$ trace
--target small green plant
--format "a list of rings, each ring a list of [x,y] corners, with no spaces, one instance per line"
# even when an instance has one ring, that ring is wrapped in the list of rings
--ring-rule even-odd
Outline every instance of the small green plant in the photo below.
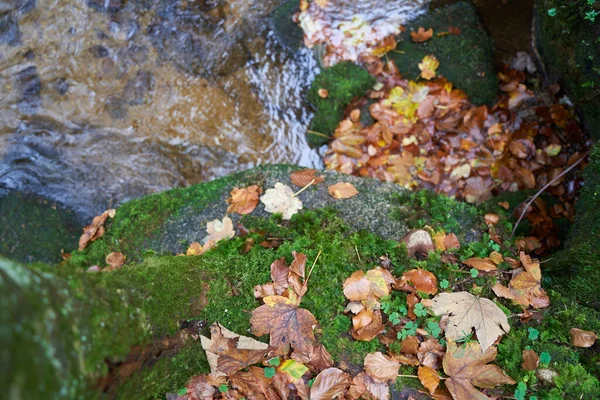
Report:
[[[419,317],[423,317],[427,315],[427,310],[423,305],[422,303],[419,303],[415,305],[414,311],[415,315]]]
[[[455,341],[458,343],[469,343],[474,341],[473,338],[473,332],[465,333],[463,331],[464,336]]]
[[[275,357],[269,360],[269,365],[274,366],[279,366],[281,362],[279,357]]]
[[[267,378],[271,378],[276,375],[276,371],[274,367],[268,367],[264,368],[264,376]]]
[[[551,17],[555,17],[557,14],[557,9],[555,8],[550,8],[548,11],[548,15]]]
[[[522,382],[519,382],[515,391],[514,394],[515,399],[520,400],[525,400],[526,390],[527,392],[527,387],[526,383]]]
[[[229,389],[227,385],[225,384],[221,384],[219,387],[219,391],[222,393],[224,393],[228,392]]]
[[[438,323],[436,322],[431,321],[427,323],[427,326],[426,331],[430,333],[433,336],[431,337],[437,338],[439,337],[441,333],[441,329]]]
[[[439,283],[440,288],[445,290],[446,289],[449,287],[449,281],[446,279],[442,279],[444,280],[440,281],[440,285]]]
[[[540,334],[540,332],[536,329],[532,327],[528,328],[528,336],[529,340],[534,341],[538,339]]]
[[[388,316],[389,320],[393,325],[396,325],[401,322],[400,321],[401,319],[400,320],[401,315],[397,312],[393,312]]]
[[[587,12],[586,11],[584,19],[593,22],[595,22],[596,18],[600,13],[600,12],[595,10],[592,10]]]
[[[551,360],[551,356],[550,354],[546,352],[542,352],[540,355],[540,362],[541,364],[546,366],[549,365],[549,364]]]
[[[472,278],[476,278],[479,274],[479,271],[477,269],[473,268],[470,269],[470,274]]]
[[[411,321],[408,321],[402,331],[397,334],[398,339],[403,340],[407,337],[416,335],[416,330],[418,326],[415,322]]]

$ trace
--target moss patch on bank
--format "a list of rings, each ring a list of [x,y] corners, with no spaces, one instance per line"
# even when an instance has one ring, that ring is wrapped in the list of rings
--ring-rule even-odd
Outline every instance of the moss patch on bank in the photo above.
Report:
[[[584,122],[593,138],[600,141],[600,110],[598,106],[600,98],[600,3],[586,0],[537,0],[535,14],[535,33],[536,45],[543,59],[552,78],[559,81],[563,86],[567,94],[581,112]]]
[[[310,130],[327,136],[332,136],[343,115],[345,107],[355,98],[364,95],[366,91],[372,88],[376,81],[366,70],[350,62],[343,62],[324,70],[316,77],[311,86],[308,96],[309,103],[315,108],[315,114],[310,126]],[[308,131],[307,140],[311,146],[319,146],[327,143],[330,139]],[[326,98],[321,97],[318,91],[322,89],[327,90],[328,94]]]
[[[455,87],[465,91],[469,96],[470,101],[477,105],[490,105],[494,102],[498,88],[498,83],[493,58],[493,45],[491,39],[483,27],[474,7],[470,3],[460,2],[446,7],[434,10],[416,19],[407,25],[407,31],[400,36],[403,40],[398,43],[396,49],[387,55],[390,59],[394,60],[402,75],[409,79],[415,79],[421,74],[418,65],[425,56],[433,54],[439,59],[440,66],[436,72],[449,80]],[[420,27],[427,29],[432,28],[434,32],[433,37],[424,43],[416,43],[411,40],[410,35],[411,30],[416,30]],[[448,32],[450,27],[457,27],[461,30],[459,35],[452,35],[436,36],[443,32]]]

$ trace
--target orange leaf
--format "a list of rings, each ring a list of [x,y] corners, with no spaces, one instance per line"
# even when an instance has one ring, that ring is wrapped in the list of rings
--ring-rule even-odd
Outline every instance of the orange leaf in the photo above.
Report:
[[[310,400],[329,400],[334,398],[342,393],[347,389],[351,382],[351,378],[349,374],[337,368],[332,367],[321,371],[317,376],[310,390]]]
[[[113,270],[122,267],[125,262],[126,257],[123,253],[119,252],[111,252],[111,253],[107,255],[105,260],[108,266],[109,266],[109,270]]]
[[[426,366],[420,366],[418,369],[418,376],[421,383],[425,388],[429,390],[430,393],[433,394],[439,385],[440,381],[440,377],[434,369]]]
[[[317,184],[324,181],[324,176],[316,176],[316,169],[303,169],[301,170],[295,171],[290,174],[290,179],[293,184],[300,187],[304,187],[314,180],[313,184]]]
[[[423,27],[419,27],[417,31],[412,31],[411,33],[411,37],[413,41],[419,43],[424,42],[430,39],[433,35],[433,29],[431,28],[426,31]]]
[[[428,271],[421,269],[415,269],[405,272],[403,275],[415,288],[418,291],[432,295],[438,292],[438,283],[437,279],[434,274]]]
[[[89,243],[103,236],[104,232],[104,224],[108,218],[114,218],[116,211],[115,209],[111,209],[104,212],[100,215],[95,217],[90,225],[85,227],[83,235],[79,238],[79,250],[81,251],[85,249]]]
[[[416,320],[416,315],[414,312],[415,305],[419,303],[419,298],[413,293],[411,293],[407,296],[406,303],[407,301],[408,315],[412,320]]]
[[[354,186],[350,183],[346,182],[341,182],[328,187],[329,194],[336,199],[345,199],[350,198],[358,194],[358,192]]]
[[[496,264],[495,264],[488,258],[471,258],[464,261],[463,260],[463,264],[465,264],[472,268],[474,268],[480,271],[487,272],[497,270]]]
[[[227,209],[227,213],[237,213],[241,215],[245,215],[251,213],[256,207],[259,201],[259,197],[263,190],[256,185],[253,185],[246,188],[238,189],[236,186],[231,192],[231,197],[226,201],[230,204]]]

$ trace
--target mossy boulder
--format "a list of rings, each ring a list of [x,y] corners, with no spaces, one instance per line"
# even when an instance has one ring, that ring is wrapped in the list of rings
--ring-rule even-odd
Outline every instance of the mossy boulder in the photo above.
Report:
[[[475,9],[470,3],[460,2],[449,6],[433,10],[427,14],[419,17],[407,25],[407,31],[401,36],[403,40],[399,42],[395,50],[388,53],[388,57],[394,60],[403,76],[409,79],[414,79],[420,75],[418,65],[425,56],[434,54],[440,62],[438,73],[446,78],[457,88],[464,90],[474,104],[480,105],[484,104],[490,105],[495,101],[498,88],[498,82],[493,57],[493,42],[485,30]],[[414,43],[410,37],[410,32],[420,27],[427,29],[432,28],[434,32],[433,37],[424,43]],[[459,35],[437,35],[444,32],[448,33],[450,27],[457,27],[461,30]]]
[[[76,247],[77,241],[82,231],[83,224],[73,212],[56,203],[39,196],[12,191],[0,196],[0,254],[21,262],[31,262],[35,261],[50,262],[60,261],[61,250],[67,252]]]
[[[534,28],[534,36],[537,48],[546,66],[547,72],[552,80],[558,80],[564,88],[567,94],[581,113],[583,121],[593,138],[600,141],[600,46],[598,40],[600,33],[600,3],[586,0],[536,0]]]
[[[271,15],[270,18],[271,27],[279,43],[288,51],[294,52],[302,48],[304,34],[302,28],[294,22],[292,18],[295,13],[300,11],[300,0],[288,0],[275,9]]]
[[[307,99],[316,110],[306,137],[311,146],[319,146],[327,143],[337,127],[344,113],[344,109],[353,99],[364,95],[377,81],[364,69],[350,62],[342,62],[332,67],[324,69],[315,79],[312,84]],[[322,89],[327,90],[327,97],[321,97],[318,92]]]

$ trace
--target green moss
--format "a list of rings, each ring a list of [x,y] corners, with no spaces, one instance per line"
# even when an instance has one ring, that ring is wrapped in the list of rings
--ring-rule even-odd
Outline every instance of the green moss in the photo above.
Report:
[[[308,96],[308,100],[315,109],[315,114],[310,126],[310,130],[329,136],[333,134],[343,115],[345,107],[351,102],[353,98],[364,95],[375,83],[375,79],[364,69],[350,62],[343,62],[324,70],[316,77],[311,86]],[[327,143],[328,139],[308,132],[308,141],[311,146],[318,146]],[[321,98],[318,93],[319,89],[326,89],[328,92],[328,98]]]
[[[37,196],[14,192],[10,192],[9,194],[0,198],[0,254],[20,262],[31,262],[35,261],[48,262],[58,262],[61,258],[61,250],[67,252],[76,246],[78,237],[81,233],[82,224],[78,221],[74,213],[65,209],[58,204]]]
[[[435,54],[441,64],[437,72],[446,78],[456,87],[465,91],[473,104],[485,104],[490,105],[494,102],[498,88],[498,83],[493,58],[493,43],[484,29],[473,6],[469,3],[461,2],[447,7],[435,10],[411,22],[407,27],[407,32],[402,35],[404,40],[399,42],[396,50],[388,53],[389,57],[394,60],[403,76],[409,79],[415,79],[421,74],[418,65],[425,55]],[[426,29],[433,28],[434,34],[431,39],[423,43],[415,43],[410,38],[409,32],[420,27]],[[447,32],[450,26],[457,27],[461,30],[459,35],[435,36],[441,32]]]
[[[535,38],[537,42],[537,47],[547,66],[547,71],[555,79],[560,81],[570,98],[580,110],[590,133],[596,140],[600,139],[600,107],[598,107],[598,100],[600,93],[600,48],[599,44],[600,30],[599,18],[594,22],[586,18],[586,13],[593,11],[600,11],[600,3],[596,2],[592,4],[587,0],[536,0],[535,29]],[[553,17],[548,11],[555,8],[556,12]]]

